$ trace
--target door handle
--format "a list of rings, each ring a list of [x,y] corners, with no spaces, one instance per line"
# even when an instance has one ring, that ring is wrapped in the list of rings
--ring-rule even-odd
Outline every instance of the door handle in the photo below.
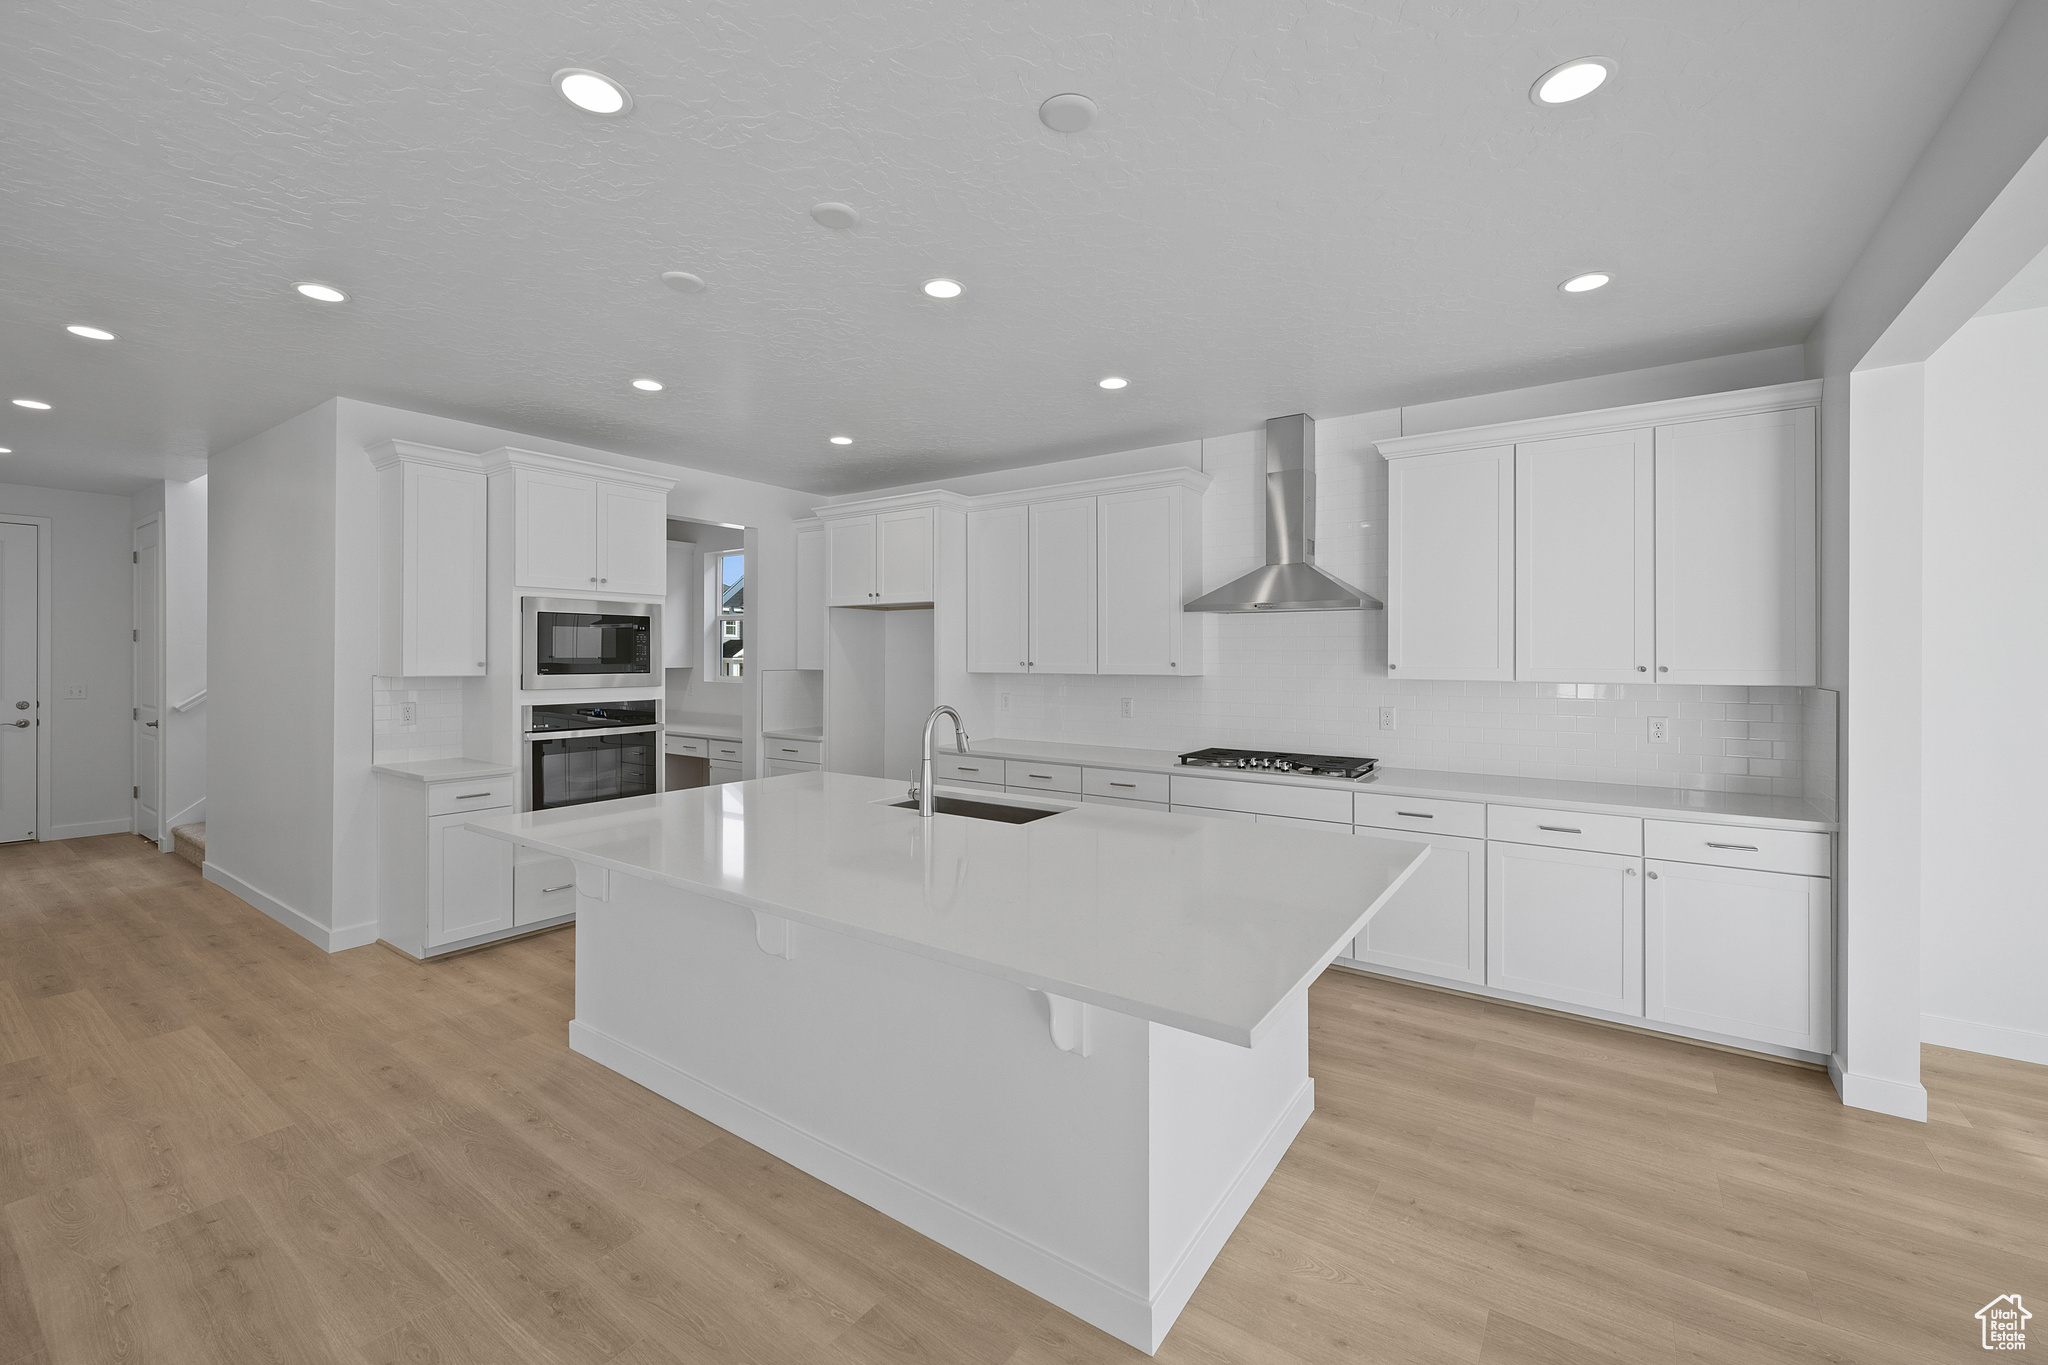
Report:
[[[565,890],[571,889],[576,883],[572,882],[553,887],[543,888],[540,894],[545,895],[553,894]]]
[[[19,719],[11,723],[15,728],[26,728],[30,725],[30,721],[26,719]]]
[[[147,728],[159,728],[159,722],[154,720],[153,721],[144,723]]]

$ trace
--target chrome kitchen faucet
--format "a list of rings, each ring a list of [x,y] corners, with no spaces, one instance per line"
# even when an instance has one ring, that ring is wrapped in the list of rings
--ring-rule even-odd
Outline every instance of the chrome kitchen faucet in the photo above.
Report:
[[[935,707],[928,718],[923,735],[921,750],[922,759],[919,780],[911,786],[908,794],[911,800],[917,801],[920,817],[931,818],[935,812],[933,760],[934,728],[941,714],[950,717],[955,731],[957,752],[964,754],[969,752],[969,740],[959,713],[950,706],[942,704]]]

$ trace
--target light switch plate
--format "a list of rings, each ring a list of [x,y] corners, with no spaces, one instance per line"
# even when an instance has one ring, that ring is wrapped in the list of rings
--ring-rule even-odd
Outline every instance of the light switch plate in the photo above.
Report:
[[[1134,717],[1134,699],[1130,697],[1122,697],[1120,701],[1120,713],[1122,718],[1128,719]]]

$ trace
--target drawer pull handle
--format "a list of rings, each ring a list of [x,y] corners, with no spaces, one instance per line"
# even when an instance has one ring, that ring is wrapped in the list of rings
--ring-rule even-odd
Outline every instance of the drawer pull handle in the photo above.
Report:
[[[800,751],[792,748],[782,748],[780,752],[789,753],[796,753]]]
[[[493,793],[487,791],[468,794],[459,795],[454,799],[461,800],[478,799],[491,796]]]
[[[1027,777],[1040,780],[1052,780],[1050,775],[1043,774],[1029,773]]]
[[[956,765],[959,772],[972,772],[977,773],[981,771],[978,767],[974,767],[963,765]]]
[[[1706,846],[1710,848],[1726,850],[1754,852],[1759,851],[1758,846],[1721,843],[1709,841]]]
[[[1117,782],[1113,781],[1108,784],[1113,787],[1126,788],[1135,788],[1136,784],[1127,782]]]
[[[1539,825],[1538,829],[1543,831],[1575,834],[1582,834],[1582,830],[1578,828],[1546,825]]]
[[[1433,814],[1416,812],[1402,811],[1397,810],[1396,814],[1404,817],[1413,818],[1430,819],[1434,818]]]
[[[576,883],[572,882],[553,887],[542,888],[541,893],[543,895],[553,894],[564,890],[568,890],[573,888]]]

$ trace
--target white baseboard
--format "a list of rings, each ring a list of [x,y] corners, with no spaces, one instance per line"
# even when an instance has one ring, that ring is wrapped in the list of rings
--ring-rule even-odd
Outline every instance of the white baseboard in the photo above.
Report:
[[[376,941],[379,926],[374,922],[329,930],[309,917],[208,860],[201,868],[204,879],[221,887],[328,952],[333,952],[369,945]]]
[[[2042,1065],[2048,1065],[2048,1033],[1987,1024],[1922,1013],[1922,1042]]]
[[[52,841],[120,833],[132,833],[134,827],[132,818],[126,817],[120,819],[91,822],[81,822],[51,826],[45,838]]]
[[[674,1066],[581,1021],[570,1022],[571,1049],[589,1057],[1143,1351],[1154,1351],[1313,1109],[1313,1080],[1307,1080],[1210,1214],[1160,1289],[1150,1301],[937,1195],[931,1193]]]
[[[1828,1074],[1844,1105],[1920,1122],[1927,1121],[1927,1095],[1923,1086],[1862,1075],[1844,1070],[1838,1055],[1828,1059]]]

